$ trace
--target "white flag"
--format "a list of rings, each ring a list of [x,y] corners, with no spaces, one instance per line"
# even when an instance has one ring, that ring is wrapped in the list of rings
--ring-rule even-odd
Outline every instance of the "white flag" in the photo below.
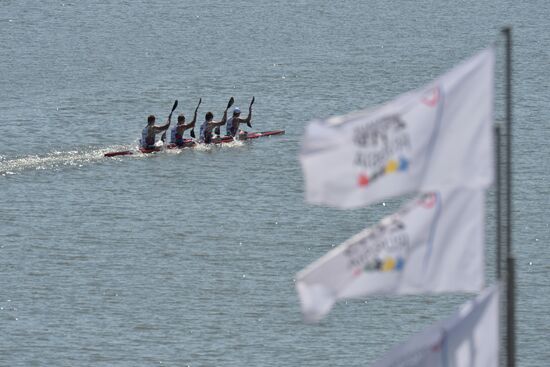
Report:
[[[493,153],[492,134],[493,108],[494,48],[488,48],[448,72],[426,87],[409,93],[373,110],[367,110],[325,120],[316,120],[307,125],[300,156],[305,179],[306,198],[309,202],[344,208],[364,206],[382,199],[411,192],[426,192],[459,185],[474,188],[487,188],[493,181]]]
[[[378,362],[371,366],[375,367],[444,367],[448,366],[461,367],[498,367],[499,339],[498,327],[499,323],[499,311],[500,285],[494,285],[483,292],[473,300],[466,303],[452,316],[429,327],[420,333],[413,336],[404,343],[393,348]]]
[[[383,219],[376,225],[363,231],[337,247],[297,274],[296,285],[305,319],[309,321],[317,321],[329,312],[335,302],[340,299],[357,298],[372,294],[411,294],[467,291],[476,292],[482,289],[484,284],[484,190],[462,189],[457,188],[423,195],[415,199],[394,214]]]

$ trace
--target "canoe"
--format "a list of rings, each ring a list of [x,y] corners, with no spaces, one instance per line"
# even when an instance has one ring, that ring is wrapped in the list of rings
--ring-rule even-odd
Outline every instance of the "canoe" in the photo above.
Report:
[[[140,152],[145,154],[150,153],[161,151],[165,149],[175,149],[190,148],[194,147],[199,143],[192,139],[184,139],[184,143],[181,147],[174,144],[170,144],[163,146],[156,147],[152,149],[148,149],[140,147],[139,150]],[[251,132],[247,134],[239,134],[239,140],[247,140],[276,135],[280,135],[285,134],[285,130],[272,130],[274,131],[255,132]],[[235,140],[230,136],[220,136],[212,139],[212,144],[220,144],[229,143]],[[136,153],[136,151],[130,150],[123,151],[108,152],[103,155],[106,157],[111,157],[127,155],[131,155]]]

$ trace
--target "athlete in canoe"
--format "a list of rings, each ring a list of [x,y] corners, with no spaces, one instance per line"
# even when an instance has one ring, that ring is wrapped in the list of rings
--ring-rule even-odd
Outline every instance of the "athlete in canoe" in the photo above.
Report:
[[[239,130],[239,125],[242,123],[246,123],[250,128],[251,126],[252,110],[252,106],[254,102],[254,96],[250,103],[248,116],[244,119],[240,117],[241,111],[237,106],[233,110],[233,115],[227,120],[226,129],[226,136],[233,136],[231,137],[240,136],[241,132],[245,134],[247,133]]]
[[[171,129],[171,143],[175,144],[175,145],[180,147],[184,145],[183,135],[186,129],[192,129],[191,136],[194,137],[194,129],[196,121],[198,109],[201,103],[202,99],[199,99],[199,102],[195,110],[193,120],[189,124],[185,124],[185,116],[182,114],[179,115],[177,125]]]
[[[140,141],[141,147],[145,149],[151,149],[155,148],[155,140],[156,134],[166,131],[169,127],[171,122],[171,113],[167,120],[166,124],[158,126],[155,125],[155,121],[156,119],[154,115],[148,116],[148,120],[147,125],[142,131],[142,137]]]
[[[213,116],[212,112],[207,112],[205,116],[205,121],[201,124],[200,131],[200,137],[199,142],[206,144],[211,144],[213,135],[212,132],[214,128],[221,126],[225,124],[227,119],[227,112],[234,102],[233,96],[231,97],[225,110],[221,121],[218,122],[213,120]]]

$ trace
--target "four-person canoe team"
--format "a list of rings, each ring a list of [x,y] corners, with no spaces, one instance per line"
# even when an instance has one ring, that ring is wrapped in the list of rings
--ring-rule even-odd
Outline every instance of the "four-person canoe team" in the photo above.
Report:
[[[220,136],[220,127],[226,124],[226,136],[237,137],[246,137],[246,132],[239,129],[240,124],[244,123],[251,127],[252,111],[252,106],[255,100],[253,96],[250,103],[248,116],[245,119],[240,117],[241,111],[237,106],[233,110],[232,117],[227,118],[227,112],[234,102],[234,98],[231,97],[220,121],[214,121],[214,116],[212,112],[205,113],[205,121],[201,124],[200,129],[199,142],[205,144],[211,144],[214,132]],[[140,145],[142,149],[154,149],[156,141],[156,134],[163,132],[162,139],[164,142],[166,134],[166,130],[170,127],[172,114],[177,107],[178,101],[176,100],[165,124],[158,126],[154,124],[156,119],[154,115],[148,116],[147,125],[143,130]],[[171,130],[170,139],[170,143],[180,147],[184,145],[184,140],[183,135],[186,130],[191,129],[190,137],[195,138],[194,129],[196,121],[198,109],[202,101],[200,98],[198,104],[194,112],[193,120],[189,123],[185,125],[185,116],[180,114],[176,125]]]

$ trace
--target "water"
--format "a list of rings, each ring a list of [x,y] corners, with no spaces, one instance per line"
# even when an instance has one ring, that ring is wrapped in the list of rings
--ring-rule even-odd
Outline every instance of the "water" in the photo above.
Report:
[[[499,28],[508,24],[514,26],[514,93],[515,249],[518,271],[518,365],[539,366],[550,358],[547,346],[550,259],[549,240],[549,95],[547,89],[550,34],[547,29],[550,7],[545,1],[515,2],[476,1],[452,2],[321,2],[292,1],[219,2],[209,1],[122,2],[115,5],[101,2],[7,1],[0,2],[0,108],[3,128],[0,143],[0,366],[14,366],[287,365],[352,366],[370,364],[394,343],[449,313],[469,295],[378,297],[340,303],[319,326],[302,323],[293,281],[296,272],[348,237],[396,209],[403,200],[396,199],[361,210],[343,211],[305,205],[297,154],[303,127],[309,119],[343,113],[382,102],[419,86],[495,40],[503,53]],[[190,117],[200,96],[203,100],[198,116],[210,110],[219,118],[230,95],[243,110],[255,95],[253,127],[258,130],[285,129],[288,134],[225,147],[105,159],[103,152],[133,148],[149,113],[165,120],[175,98],[181,103],[176,112]],[[487,282],[494,280],[494,217],[488,212]],[[502,69],[499,61],[496,115],[502,118]]]

